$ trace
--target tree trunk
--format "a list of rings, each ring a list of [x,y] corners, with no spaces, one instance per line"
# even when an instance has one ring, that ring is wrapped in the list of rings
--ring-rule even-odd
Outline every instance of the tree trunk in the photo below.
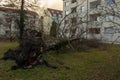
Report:
[[[23,33],[25,25],[24,22],[24,14],[25,16],[24,11],[24,0],[21,0],[21,4],[20,17],[20,21],[19,23],[20,35],[19,37],[21,42],[23,34]]]

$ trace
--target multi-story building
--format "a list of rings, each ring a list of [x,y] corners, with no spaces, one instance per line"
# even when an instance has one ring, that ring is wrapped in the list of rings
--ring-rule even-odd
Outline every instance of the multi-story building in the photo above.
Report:
[[[45,10],[44,22],[43,26],[44,24],[44,30],[45,34],[49,34],[48,35],[50,34],[50,30],[52,25],[53,20],[54,21],[58,24],[61,22],[62,18],[63,14],[62,16],[62,12],[63,11],[54,9],[48,8]]]
[[[18,23],[20,16],[20,10],[16,9],[13,9],[4,7],[0,7],[0,37],[4,36],[2,37],[13,35],[17,35],[14,33],[18,33],[19,29],[18,30],[19,26],[18,28]],[[35,29],[36,30],[40,30],[41,25],[40,27],[40,21],[37,13],[32,11],[25,11],[25,28]]]
[[[72,34],[71,32],[76,33],[74,36],[81,34],[82,32],[86,32],[83,35],[89,38],[90,38],[94,37],[102,40],[106,42],[114,42],[112,41],[120,42],[119,35],[120,37],[120,27],[119,23],[120,19],[120,5],[119,7],[120,1],[118,0],[63,0],[63,18],[65,18],[64,22],[64,26],[63,27],[67,29],[64,33],[67,33],[67,37],[68,36]]]

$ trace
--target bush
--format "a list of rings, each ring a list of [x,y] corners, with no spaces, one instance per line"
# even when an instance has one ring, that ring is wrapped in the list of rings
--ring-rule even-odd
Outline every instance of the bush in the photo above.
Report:
[[[100,40],[96,39],[79,39],[77,40],[76,40],[72,42],[71,41],[71,45],[75,50],[80,51],[85,51],[91,48],[100,48],[103,44]]]

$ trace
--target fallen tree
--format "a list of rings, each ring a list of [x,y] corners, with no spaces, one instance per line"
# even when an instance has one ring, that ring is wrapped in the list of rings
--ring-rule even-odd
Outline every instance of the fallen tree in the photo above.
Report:
[[[28,30],[25,30],[23,34],[23,38],[18,47],[15,49],[14,50],[10,49],[6,52],[5,52],[3,57],[1,58],[4,60],[13,60],[17,63],[16,64],[14,67],[13,65],[11,69],[14,69],[12,70],[19,68],[27,69],[28,68],[32,68],[36,65],[40,65],[43,64],[47,66],[47,67],[56,68],[56,67],[51,65],[46,62],[48,61],[45,61],[42,57],[43,54],[46,50],[45,44],[42,38],[42,33],[40,32],[38,32],[34,30],[26,29]]]
[[[14,49],[15,50],[11,49],[10,49],[6,52],[5,52],[3,57],[1,58],[4,60],[12,60],[16,62],[16,65],[11,68],[13,70],[20,68],[25,69],[32,68],[37,65],[46,65],[48,67],[54,68],[54,69],[58,67],[54,66],[53,66],[49,64],[48,63],[47,61],[43,59],[43,55],[49,51],[54,50],[60,50],[62,48],[66,47],[66,45],[70,45],[75,42],[75,43],[79,41],[80,42],[74,45],[77,46],[79,44],[81,46],[85,45],[83,44],[87,45],[89,43],[87,42],[89,41],[90,45],[87,46],[90,46],[91,47],[91,43],[93,46],[93,40],[91,41],[89,40],[88,41],[86,40],[86,41],[82,38],[75,38],[67,40],[62,40],[55,42],[51,43],[47,43],[47,45],[43,40],[42,33],[40,32],[38,32],[34,30],[33,30],[28,29],[24,31],[23,35],[22,40],[19,45],[19,46]],[[99,42],[95,43],[95,44],[99,44],[97,43]],[[95,40],[94,42],[96,42]]]

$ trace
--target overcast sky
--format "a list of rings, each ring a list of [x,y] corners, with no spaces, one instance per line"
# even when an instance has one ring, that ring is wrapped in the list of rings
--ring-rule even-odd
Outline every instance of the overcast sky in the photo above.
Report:
[[[58,9],[62,10],[63,7],[63,0],[40,0],[40,2],[42,5],[41,5],[41,8],[43,5],[44,7],[49,7],[49,8]],[[5,3],[5,1],[7,1],[7,0],[2,0],[2,2],[0,2],[1,4]],[[29,0],[29,1],[32,1],[32,0]],[[9,1],[9,0],[8,1]],[[27,0],[26,0],[27,1]]]
[[[63,5],[63,0],[47,0],[47,6],[51,8],[57,9],[61,9],[61,11],[63,7],[62,3]]]

